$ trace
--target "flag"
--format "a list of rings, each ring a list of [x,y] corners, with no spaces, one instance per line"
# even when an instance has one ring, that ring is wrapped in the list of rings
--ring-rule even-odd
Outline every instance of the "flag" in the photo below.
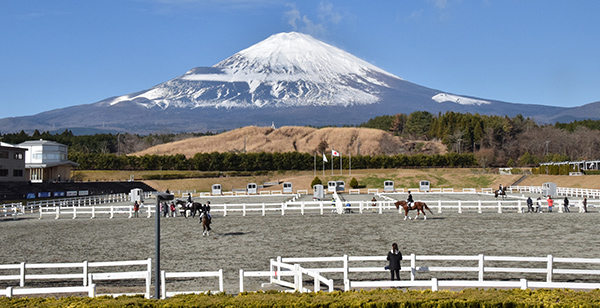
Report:
[[[328,162],[328,161],[324,153],[323,154],[323,160],[324,162]]]
[[[332,149],[332,156],[340,157],[338,156],[340,156],[339,152],[336,151]]]

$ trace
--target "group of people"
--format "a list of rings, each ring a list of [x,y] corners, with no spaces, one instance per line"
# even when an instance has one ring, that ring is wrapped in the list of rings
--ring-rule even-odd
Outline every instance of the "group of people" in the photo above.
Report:
[[[536,206],[534,209],[533,205],[533,201],[530,196],[529,198],[528,196],[526,203],[527,201],[527,205],[528,209],[527,212],[536,212],[541,213],[541,209],[542,201],[541,197],[538,197],[536,201]],[[548,212],[552,212],[552,211],[554,204],[554,200],[549,194],[546,200],[548,207]],[[570,202],[567,196],[564,197],[563,204],[564,212],[570,212],[569,206]],[[584,213],[587,213],[587,197],[583,197],[582,204]]]

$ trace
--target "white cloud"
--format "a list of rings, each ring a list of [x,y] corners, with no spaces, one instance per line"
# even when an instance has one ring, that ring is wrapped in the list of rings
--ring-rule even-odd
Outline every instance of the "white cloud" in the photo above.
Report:
[[[309,34],[316,37],[321,37],[327,34],[328,26],[339,24],[343,19],[342,14],[336,11],[333,4],[326,1],[321,1],[316,8],[317,12],[316,21],[312,18],[305,14],[303,15],[294,3],[288,3],[287,6],[291,8],[283,14],[284,16],[294,31],[298,31]]]

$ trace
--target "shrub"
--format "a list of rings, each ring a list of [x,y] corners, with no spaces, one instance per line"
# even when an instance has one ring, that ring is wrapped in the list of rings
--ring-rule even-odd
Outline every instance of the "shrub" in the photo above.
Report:
[[[359,184],[357,180],[353,177],[350,182],[349,185],[350,187],[354,189],[358,188]]]
[[[316,175],[314,179],[313,179],[311,183],[311,187],[314,187],[314,185],[321,185],[322,183],[321,179],[317,176]]]

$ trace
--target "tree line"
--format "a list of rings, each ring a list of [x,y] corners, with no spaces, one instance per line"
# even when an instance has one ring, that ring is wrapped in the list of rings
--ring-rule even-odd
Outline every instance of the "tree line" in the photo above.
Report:
[[[86,170],[187,170],[210,171],[267,171],[290,170],[311,170],[316,167],[320,171],[323,165],[322,157],[307,153],[294,152],[278,153],[235,153],[227,152],[197,153],[190,159],[181,154],[169,155],[145,155],[141,156],[94,153],[69,152],[69,159],[80,164],[79,168]],[[444,155],[397,155],[389,156],[381,155],[373,156],[365,155],[353,156],[351,162],[348,157],[342,157],[342,169],[369,169],[419,167],[472,167],[478,164],[477,160],[472,153],[459,154],[455,153],[448,153]],[[331,161],[325,164],[325,168],[329,169],[332,163],[336,170],[340,165],[340,157],[333,157]]]

